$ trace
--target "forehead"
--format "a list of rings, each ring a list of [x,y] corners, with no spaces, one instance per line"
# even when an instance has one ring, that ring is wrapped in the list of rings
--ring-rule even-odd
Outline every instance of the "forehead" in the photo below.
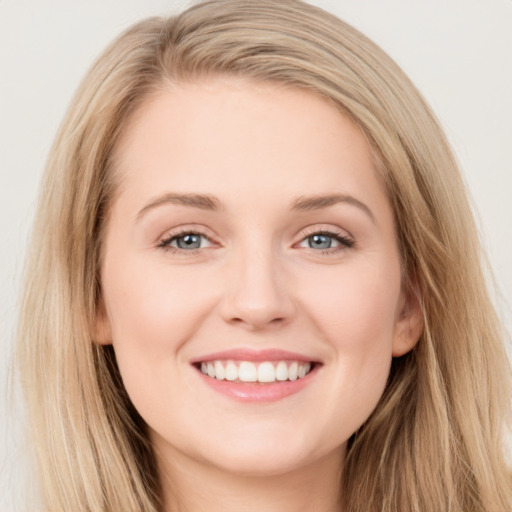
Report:
[[[117,169],[121,193],[147,198],[164,192],[212,194],[233,203],[244,203],[250,198],[281,202],[289,196],[296,197],[304,194],[347,193],[378,196],[385,201],[383,189],[376,174],[374,154],[359,126],[326,99],[308,91],[267,83],[256,83],[231,79],[216,79],[207,82],[175,86],[160,90],[140,107],[129,123],[117,151]]]

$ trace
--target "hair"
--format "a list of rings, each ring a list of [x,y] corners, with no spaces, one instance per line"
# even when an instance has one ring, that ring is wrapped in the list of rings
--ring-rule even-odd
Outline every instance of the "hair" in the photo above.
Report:
[[[501,328],[487,292],[479,241],[458,166],[437,120],[414,86],[392,59],[358,31],[327,12],[297,0],[215,0],[198,3],[175,17],[147,19],[129,28],[110,45],[91,68],[74,97],[49,156],[30,245],[18,337],[18,362],[47,511],[85,511],[162,512],[159,478],[146,427],[124,391],[112,347],[94,343],[94,325],[101,295],[100,272],[103,234],[111,203],[116,194],[115,151],[132,114],[153,94],[171,86],[227,76],[303,89],[324,97],[358,124],[376,155],[377,167],[394,211],[403,272],[403,285],[421,301],[425,328],[414,350],[393,360],[386,389],[374,412],[350,439],[340,487],[340,507],[344,512],[371,511],[501,512],[512,509],[512,485],[504,454],[504,434],[510,411],[510,373]]]

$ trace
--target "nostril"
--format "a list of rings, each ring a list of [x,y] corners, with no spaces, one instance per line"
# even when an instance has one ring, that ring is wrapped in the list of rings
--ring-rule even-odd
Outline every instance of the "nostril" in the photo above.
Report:
[[[222,301],[221,314],[225,321],[233,325],[244,326],[253,330],[257,330],[271,326],[276,327],[284,325],[288,320],[294,316],[296,309],[288,288],[276,278],[270,276],[264,271],[255,273],[253,268],[253,274],[250,278],[241,277],[232,281],[233,290],[228,290]]]
[[[234,316],[230,318],[227,318],[228,323],[235,325],[244,326],[251,331],[256,331],[271,327],[278,327],[283,326],[288,323],[292,316],[288,316],[278,315],[272,316],[269,312],[252,310],[246,312],[246,314]]]

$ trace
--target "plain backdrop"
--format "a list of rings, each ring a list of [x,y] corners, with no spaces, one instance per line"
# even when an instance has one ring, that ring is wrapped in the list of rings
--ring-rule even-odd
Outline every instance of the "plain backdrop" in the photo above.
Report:
[[[63,114],[79,81],[95,57],[116,34],[142,17],[174,13],[190,4],[186,1],[154,0],[0,0],[0,352],[0,510],[37,510],[19,504],[23,496],[24,460],[20,432],[22,421],[19,415],[7,407],[7,378],[25,246],[31,243],[29,234],[39,182],[49,148]],[[484,245],[487,249],[498,287],[496,298],[497,308],[510,332],[512,324],[512,103],[512,0],[318,0],[312,2],[332,12],[361,30],[386,50],[410,76],[436,112],[455,150],[468,186]]]

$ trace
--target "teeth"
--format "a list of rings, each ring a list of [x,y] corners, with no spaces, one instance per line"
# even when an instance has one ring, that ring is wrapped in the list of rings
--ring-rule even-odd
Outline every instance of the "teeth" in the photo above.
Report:
[[[285,362],[282,361],[277,364],[275,373],[276,377],[276,380],[281,381],[289,380],[288,379],[288,368]]]
[[[298,363],[295,362],[291,364],[288,370],[288,376],[289,380],[293,381],[297,379],[298,377]]]
[[[227,364],[226,371],[226,380],[231,381],[237,380],[238,378],[238,367],[231,361],[230,360]]]
[[[224,380],[226,377],[226,372],[224,368],[224,367],[220,361],[215,361],[214,365],[215,373],[215,377],[219,380]]]
[[[202,362],[200,368],[202,373],[218,380],[269,383],[279,381],[293,381],[304,377],[311,371],[311,364],[295,361],[264,362],[258,363],[247,361],[233,362],[235,361],[218,361]]]
[[[239,366],[239,380],[243,382],[257,382],[257,369],[255,364],[251,362],[241,362]]]
[[[275,369],[272,363],[268,362],[260,363],[257,370],[257,380],[260,382],[274,382],[276,379],[276,374]]]

